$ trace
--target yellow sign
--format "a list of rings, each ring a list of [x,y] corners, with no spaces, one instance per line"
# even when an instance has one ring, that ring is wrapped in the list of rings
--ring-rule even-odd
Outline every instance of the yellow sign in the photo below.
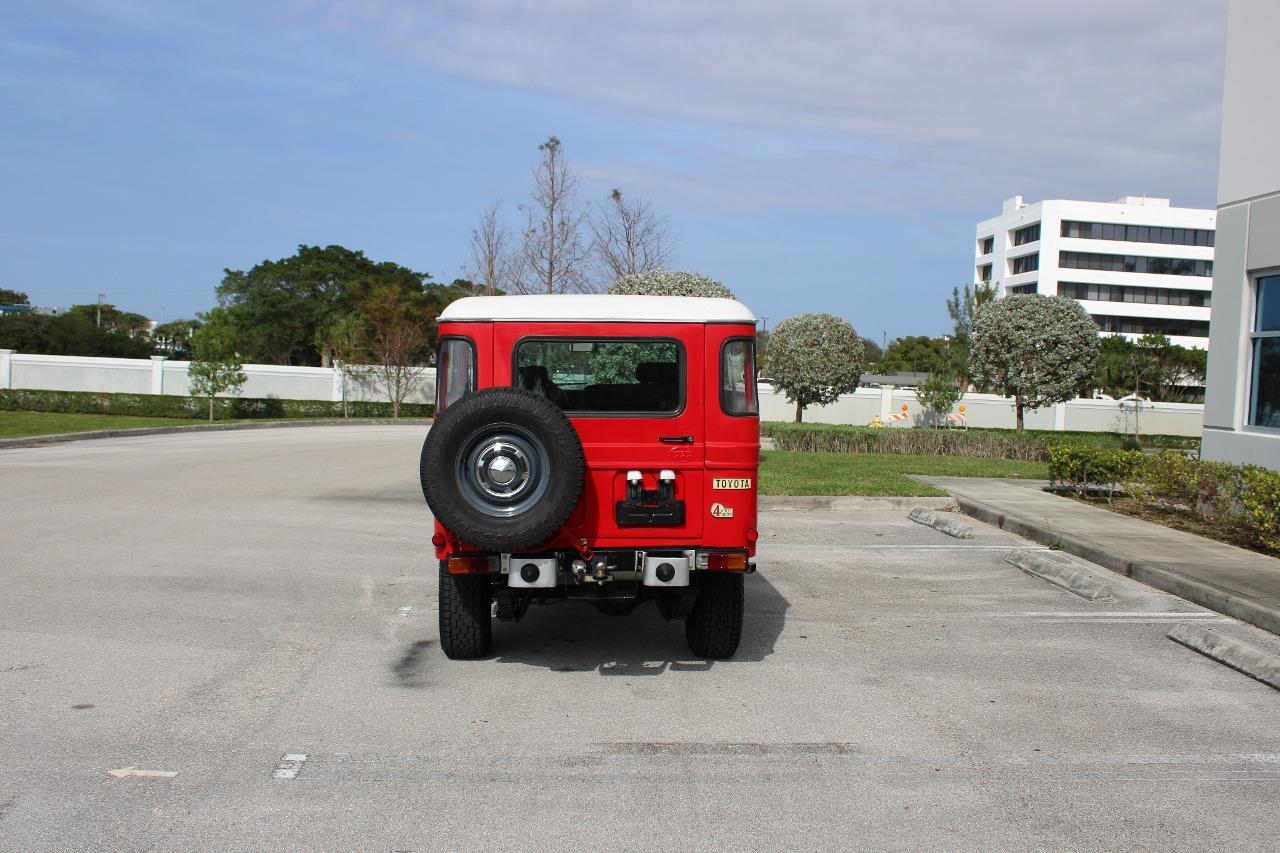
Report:
[[[713,482],[712,486],[713,490],[748,490],[752,488],[752,480],[749,478],[713,478]]]

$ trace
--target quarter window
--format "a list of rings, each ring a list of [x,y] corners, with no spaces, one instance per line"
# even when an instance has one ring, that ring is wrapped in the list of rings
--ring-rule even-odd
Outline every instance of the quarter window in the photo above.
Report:
[[[682,407],[683,363],[681,348],[676,341],[657,339],[626,340],[594,339],[527,339],[516,344],[514,385],[542,394],[567,411],[578,413],[627,413],[674,414]]]
[[[759,410],[754,365],[754,340],[747,338],[727,340],[722,350],[721,365],[721,405],[724,412],[729,415],[738,416],[758,415]]]
[[[1250,415],[1250,425],[1280,429],[1280,275],[1271,275],[1256,279],[1257,305],[1254,326],[1251,336],[1253,352]]]
[[[475,390],[476,382],[476,371],[474,347],[470,340],[463,338],[447,338],[440,340],[437,363],[436,404],[435,413],[441,415],[449,405]]]

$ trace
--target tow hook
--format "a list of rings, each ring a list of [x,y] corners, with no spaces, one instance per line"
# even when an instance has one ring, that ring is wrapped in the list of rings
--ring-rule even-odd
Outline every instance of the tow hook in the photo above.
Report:
[[[586,578],[588,566],[584,560],[574,560],[571,565],[572,572],[576,580],[580,584],[586,582]]]

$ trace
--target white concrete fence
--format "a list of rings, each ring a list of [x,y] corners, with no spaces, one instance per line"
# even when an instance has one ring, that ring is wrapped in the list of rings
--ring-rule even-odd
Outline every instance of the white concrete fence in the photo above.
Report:
[[[171,361],[161,355],[148,359],[104,358],[26,354],[0,349],[0,388],[173,395],[189,397],[188,361]],[[334,368],[245,364],[242,369],[248,379],[239,392],[242,397],[314,400],[385,401],[387,397],[377,383],[360,378],[364,371],[346,371]],[[429,403],[434,400],[435,369],[430,367],[404,402]]]
[[[22,354],[0,348],[0,389],[11,388],[152,394],[189,395],[188,363],[156,356],[148,360]],[[245,364],[247,381],[240,391],[244,397],[340,401],[377,401],[387,399],[379,387],[366,381],[357,381],[341,369]],[[807,408],[803,417],[810,422],[866,425],[877,415],[890,429],[932,425],[932,421],[912,390],[887,386],[880,388],[861,388],[828,406]],[[1079,399],[1025,414],[1027,428],[1109,432],[1133,432],[1134,407],[1114,400]],[[1200,436],[1204,410],[1201,404],[1143,403],[1137,413],[1141,433]],[[1012,428],[1016,425],[1013,400],[990,394],[966,394],[959,404],[965,407],[967,425],[975,427]],[[792,421],[795,408],[767,382],[760,382],[761,414],[764,420]],[[430,403],[434,399],[435,371],[429,368],[405,402]],[[898,413],[906,404],[908,419],[890,422],[890,415]]]
[[[859,388],[853,393],[843,395],[832,405],[806,408],[803,417],[806,422],[866,425],[877,415],[887,428],[904,428],[933,425],[932,414],[925,410],[912,389],[885,386],[877,388]],[[1135,411],[1132,403],[1113,400],[1078,399],[1024,414],[1027,429],[1133,433]],[[1157,403],[1143,401],[1136,411],[1140,433],[1198,436],[1202,433],[1203,404]],[[1014,401],[998,395],[967,393],[956,407],[964,406],[967,426],[983,428],[1014,428],[1016,424]],[[795,407],[765,381],[760,383],[761,415],[764,420],[793,421]],[[890,414],[900,414],[905,404],[908,418],[902,421],[890,421]]]

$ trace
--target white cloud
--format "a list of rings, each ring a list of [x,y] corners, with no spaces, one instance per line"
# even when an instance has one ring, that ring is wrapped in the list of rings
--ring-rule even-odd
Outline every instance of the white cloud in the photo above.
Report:
[[[1144,192],[1186,203],[1211,204],[1216,164],[1226,3],[1216,0],[1172,4],[1164,0],[1075,0],[1066,4],[1003,0],[976,5],[943,0],[823,2],[819,0],[615,0],[455,0],[426,4],[403,0],[322,3],[301,1],[296,10],[311,19],[319,12],[330,28],[371,32],[391,50],[452,74],[555,93],[589,103],[732,131],[759,131],[795,137],[794,151],[773,158],[724,152],[707,173],[665,177],[704,193],[732,193],[745,173],[769,178],[764,197],[787,206],[808,194],[823,208],[836,197],[883,207],[920,203],[920,192],[942,206],[989,205],[1005,195],[1098,197]],[[664,171],[628,164],[660,181]]]

